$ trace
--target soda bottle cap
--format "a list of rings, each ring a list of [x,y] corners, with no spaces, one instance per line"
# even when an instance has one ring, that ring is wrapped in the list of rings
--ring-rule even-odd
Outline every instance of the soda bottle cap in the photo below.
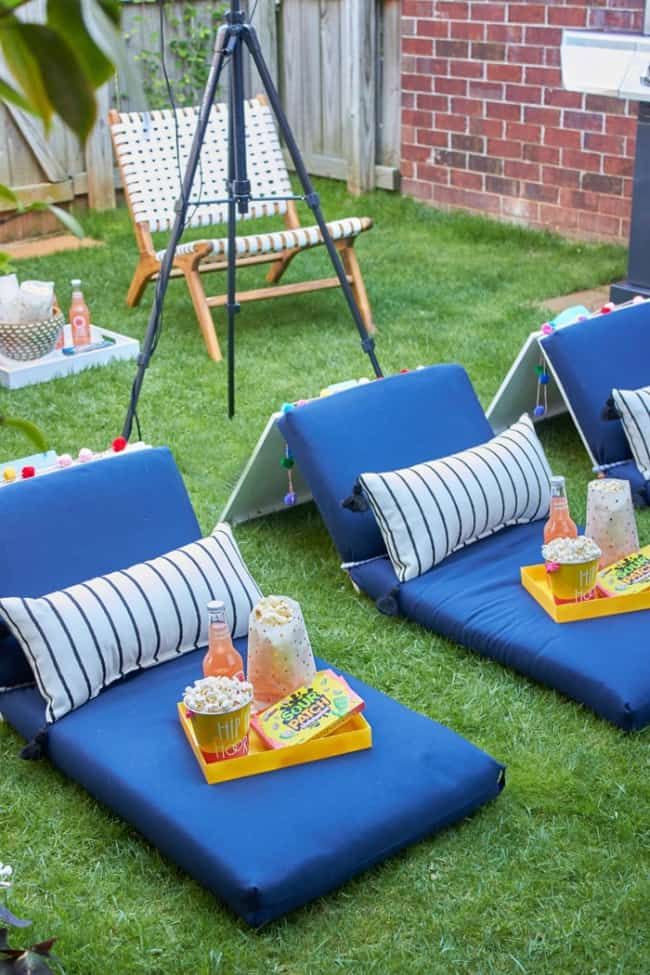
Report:
[[[79,290],[81,286],[81,279],[72,279],[71,281],[71,285],[75,290]]]
[[[551,477],[551,486],[563,486],[565,483],[565,477],[560,475],[556,475]]]
[[[220,600],[210,600],[207,605],[207,611],[211,613],[218,612],[220,611],[225,613],[225,603]]]

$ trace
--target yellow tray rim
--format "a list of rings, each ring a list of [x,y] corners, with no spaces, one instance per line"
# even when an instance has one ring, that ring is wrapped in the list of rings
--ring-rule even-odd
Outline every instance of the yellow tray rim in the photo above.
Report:
[[[547,574],[543,563],[520,568],[521,584],[555,622],[562,623],[601,618],[650,609],[650,590],[635,594],[613,596],[573,603],[556,604],[546,578]]]
[[[219,762],[207,763],[197,742],[190,720],[186,716],[184,703],[178,702],[177,707],[180,723],[207,783],[215,784],[269,772],[284,768],[316,761],[371,748],[372,744],[372,728],[361,713],[354,714],[342,725],[326,736],[301,744],[278,749],[266,748],[253,728],[249,732],[261,749],[242,757]]]

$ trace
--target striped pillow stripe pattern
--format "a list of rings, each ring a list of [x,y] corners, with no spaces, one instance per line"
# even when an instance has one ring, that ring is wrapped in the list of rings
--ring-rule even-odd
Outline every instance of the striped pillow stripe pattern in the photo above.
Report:
[[[0,600],[0,614],[16,637],[31,664],[39,690],[47,703],[46,713],[48,724],[88,701],[113,682],[134,671],[154,666],[207,644],[207,603],[212,599],[223,599],[233,637],[246,635],[250,611],[261,595],[243,560],[228,525],[219,524],[210,536],[153,559],[35,599],[10,597]]]
[[[646,479],[650,479],[650,386],[634,390],[613,389],[612,393],[632,455],[637,466]]]
[[[359,482],[373,512],[398,579],[404,582],[421,575],[459,549],[510,525],[526,523],[547,515],[550,502],[550,468],[530,418],[525,413],[519,421],[487,443],[444,458],[391,472],[361,474]]]

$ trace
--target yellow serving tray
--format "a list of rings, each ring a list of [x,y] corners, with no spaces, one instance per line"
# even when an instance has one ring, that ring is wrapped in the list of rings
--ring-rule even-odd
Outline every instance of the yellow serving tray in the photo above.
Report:
[[[650,590],[635,594],[606,597],[597,597],[573,603],[556,604],[550,589],[544,564],[521,567],[521,583],[527,591],[544,609],[553,620],[560,623],[591,619],[650,609]]]
[[[184,704],[180,701],[177,705],[180,722],[207,783],[214,784],[264,773],[287,767],[329,758],[339,755],[372,748],[372,728],[361,713],[353,714],[348,721],[328,735],[305,743],[278,749],[269,749],[252,727],[249,733],[249,755],[222,761],[206,762],[193,731],[191,720],[186,717]]]

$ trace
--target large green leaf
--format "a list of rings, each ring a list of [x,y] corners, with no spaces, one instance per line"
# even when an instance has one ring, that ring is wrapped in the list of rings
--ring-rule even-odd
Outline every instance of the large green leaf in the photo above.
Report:
[[[84,232],[83,228],[77,219],[68,211],[60,207],[53,204],[46,204],[46,208],[55,216],[60,223],[74,235],[80,239],[84,237]]]
[[[114,73],[114,67],[111,61],[95,43],[89,34],[84,20],[81,0],[47,0],[47,24],[73,47],[81,67],[94,87],[98,87],[110,79]]]
[[[5,81],[0,78],[0,100],[11,103],[27,112],[34,113],[34,107],[27,101],[23,95]]]
[[[0,0],[0,18],[11,15],[12,11],[30,2],[30,0]]]
[[[77,219],[68,211],[54,204],[43,201],[36,201],[26,206],[21,205],[18,200],[17,208],[20,213],[49,211],[61,224],[73,234],[80,239],[84,237],[84,232],[83,228]]]
[[[82,69],[72,48],[56,31],[46,25],[26,23],[15,28],[21,39],[38,61],[38,69],[45,85],[50,105],[69,127],[83,140],[87,138],[95,122],[96,108],[93,86]]]
[[[4,425],[19,430],[31,441],[39,452],[46,452],[48,449],[48,443],[46,437],[38,427],[30,421],[15,417],[4,416],[0,415],[0,426]]]
[[[0,45],[9,69],[14,78],[18,82],[23,94],[48,127],[52,114],[52,106],[45,85],[37,57],[24,33],[25,26],[14,15],[0,19]]]
[[[16,207],[16,208],[20,208],[20,203],[15,193],[10,188],[3,184],[0,184],[0,201],[7,203]]]
[[[128,98],[131,104],[145,106],[146,102],[141,77],[133,60],[129,55],[119,29],[119,9],[116,20],[115,4],[110,0],[81,0],[83,16],[89,35],[104,54],[115,66],[119,75],[120,89]]]

